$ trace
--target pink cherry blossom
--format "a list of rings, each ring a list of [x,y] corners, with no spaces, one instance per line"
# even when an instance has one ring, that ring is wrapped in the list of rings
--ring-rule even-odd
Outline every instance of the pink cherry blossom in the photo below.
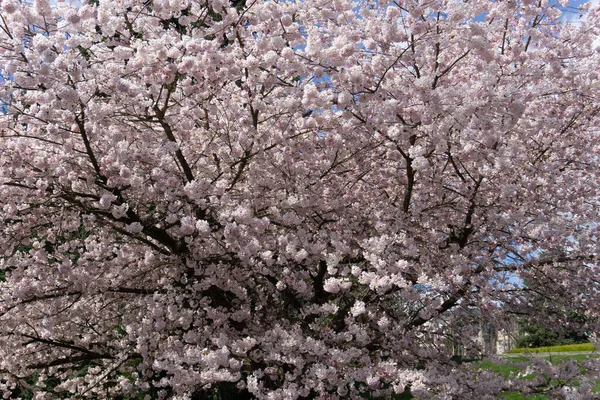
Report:
[[[507,390],[529,393],[546,385],[548,398],[592,398],[599,361],[553,365],[537,359],[530,368],[537,378],[503,377],[449,361],[457,345],[478,355],[485,351],[475,332],[480,320],[499,330],[513,323],[515,315],[549,327],[569,327],[598,337],[600,304],[597,275],[600,124],[599,52],[600,8],[586,3],[577,22],[567,20],[552,2],[510,1],[259,1],[136,0],[65,2],[3,0],[0,4],[0,95],[6,112],[0,115],[0,392],[8,398],[198,398],[212,391],[237,390],[261,399],[330,399],[389,398],[410,388],[415,398],[495,399]]]

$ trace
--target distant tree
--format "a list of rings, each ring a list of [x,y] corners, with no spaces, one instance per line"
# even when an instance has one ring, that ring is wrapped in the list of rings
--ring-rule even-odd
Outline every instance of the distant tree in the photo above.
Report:
[[[355,1],[95,0],[72,2],[2,0],[0,7],[0,96],[8,110],[0,119],[0,289],[0,391],[5,397],[122,399],[159,398],[357,399],[411,392],[417,398],[488,399],[508,390],[540,390],[535,380],[510,380],[451,361],[450,342],[473,348],[472,326],[463,317],[472,312],[501,326],[509,314],[544,318],[546,324],[567,324],[569,310],[585,316],[583,330],[597,334],[600,305],[597,262],[600,169],[598,50],[599,8],[582,9],[583,20],[574,25],[563,22],[558,4],[543,1]],[[554,378],[546,396],[593,396],[578,368],[535,362],[539,376]],[[522,288],[514,277],[533,283]],[[588,365],[589,379],[595,379],[593,364]]]
[[[584,332],[570,331],[565,333],[536,325],[523,323],[520,330],[519,335],[515,343],[516,347],[522,348],[533,347],[531,348],[550,346],[583,343],[590,341]]]
[[[560,303],[563,298],[543,290],[546,283],[542,279],[537,281],[525,279],[522,283],[522,290],[530,292],[530,300],[528,306],[521,308],[526,310],[526,317],[519,319],[519,335],[515,343],[515,347],[539,347],[590,342],[589,333],[585,330],[591,321],[587,319],[598,319],[595,315],[587,313],[583,310],[569,309],[568,304],[564,303],[556,308],[556,302]],[[541,254],[540,260],[553,259],[562,256],[554,254]],[[574,295],[578,297],[588,297],[585,291]],[[554,267],[559,269],[564,267],[557,262]],[[549,314],[556,314],[560,315],[549,318]]]

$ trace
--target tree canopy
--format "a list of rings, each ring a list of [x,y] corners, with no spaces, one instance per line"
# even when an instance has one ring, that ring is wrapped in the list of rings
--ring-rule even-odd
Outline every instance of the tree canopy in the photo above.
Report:
[[[464,316],[474,312],[500,328],[512,316],[534,316],[548,324],[569,324],[569,312],[585,316],[583,331],[598,333],[597,223],[599,208],[599,55],[600,9],[584,5],[579,21],[566,22],[557,2],[521,0],[350,1],[94,0],[79,2],[2,0],[0,7],[0,96],[6,107],[0,123],[0,391],[9,396],[28,392],[36,398],[199,398],[221,387],[261,399],[356,399],[362,396],[387,397],[409,390],[417,398],[492,399],[504,390],[535,390],[535,380],[507,380],[450,361],[450,341],[478,348]],[[551,396],[593,396],[577,368],[540,363],[536,367],[558,379]],[[593,377],[596,366],[585,367]]]

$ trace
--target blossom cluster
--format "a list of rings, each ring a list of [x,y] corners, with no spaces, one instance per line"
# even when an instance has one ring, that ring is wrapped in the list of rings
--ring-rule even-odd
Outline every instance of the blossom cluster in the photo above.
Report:
[[[547,325],[576,324],[569,315],[579,315],[580,330],[598,334],[600,305],[597,275],[600,121],[597,37],[600,31],[600,9],[587,5],[578,24],[564,23],[557,7],[545,1],[357,1],[93,0],[78,2],[1,0],[0,5],[0,97],[7,112],[0,117],[0,391],[8,396],[116,398],[120,396],[189,399],[210,391],[236,390],[259,399],[359,399],[367,395],[384,398],[409,391],[417,398],[494,398],[506,390],[531,391],[547,382],[550,397],[581,398],[593,395],[579,368],[536,363],[539,379],[506,379],[450,361],[456,344],[478,354],[484,351],[471,333],[474,320],[485,319],[500,329],[517,313]],[[591,362],[585,368],[593,378],[597,367]]]

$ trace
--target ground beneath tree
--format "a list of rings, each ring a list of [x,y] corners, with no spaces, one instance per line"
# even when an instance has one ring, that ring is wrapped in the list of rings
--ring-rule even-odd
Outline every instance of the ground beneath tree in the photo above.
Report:
[[[599,355],[598,351],[574,351],[572,352],[541,352],[519,353],[507,353],[497,355],[503,358],[508,358],[530,356],[537,356],[541,357],[556,356],[582,355]]]

